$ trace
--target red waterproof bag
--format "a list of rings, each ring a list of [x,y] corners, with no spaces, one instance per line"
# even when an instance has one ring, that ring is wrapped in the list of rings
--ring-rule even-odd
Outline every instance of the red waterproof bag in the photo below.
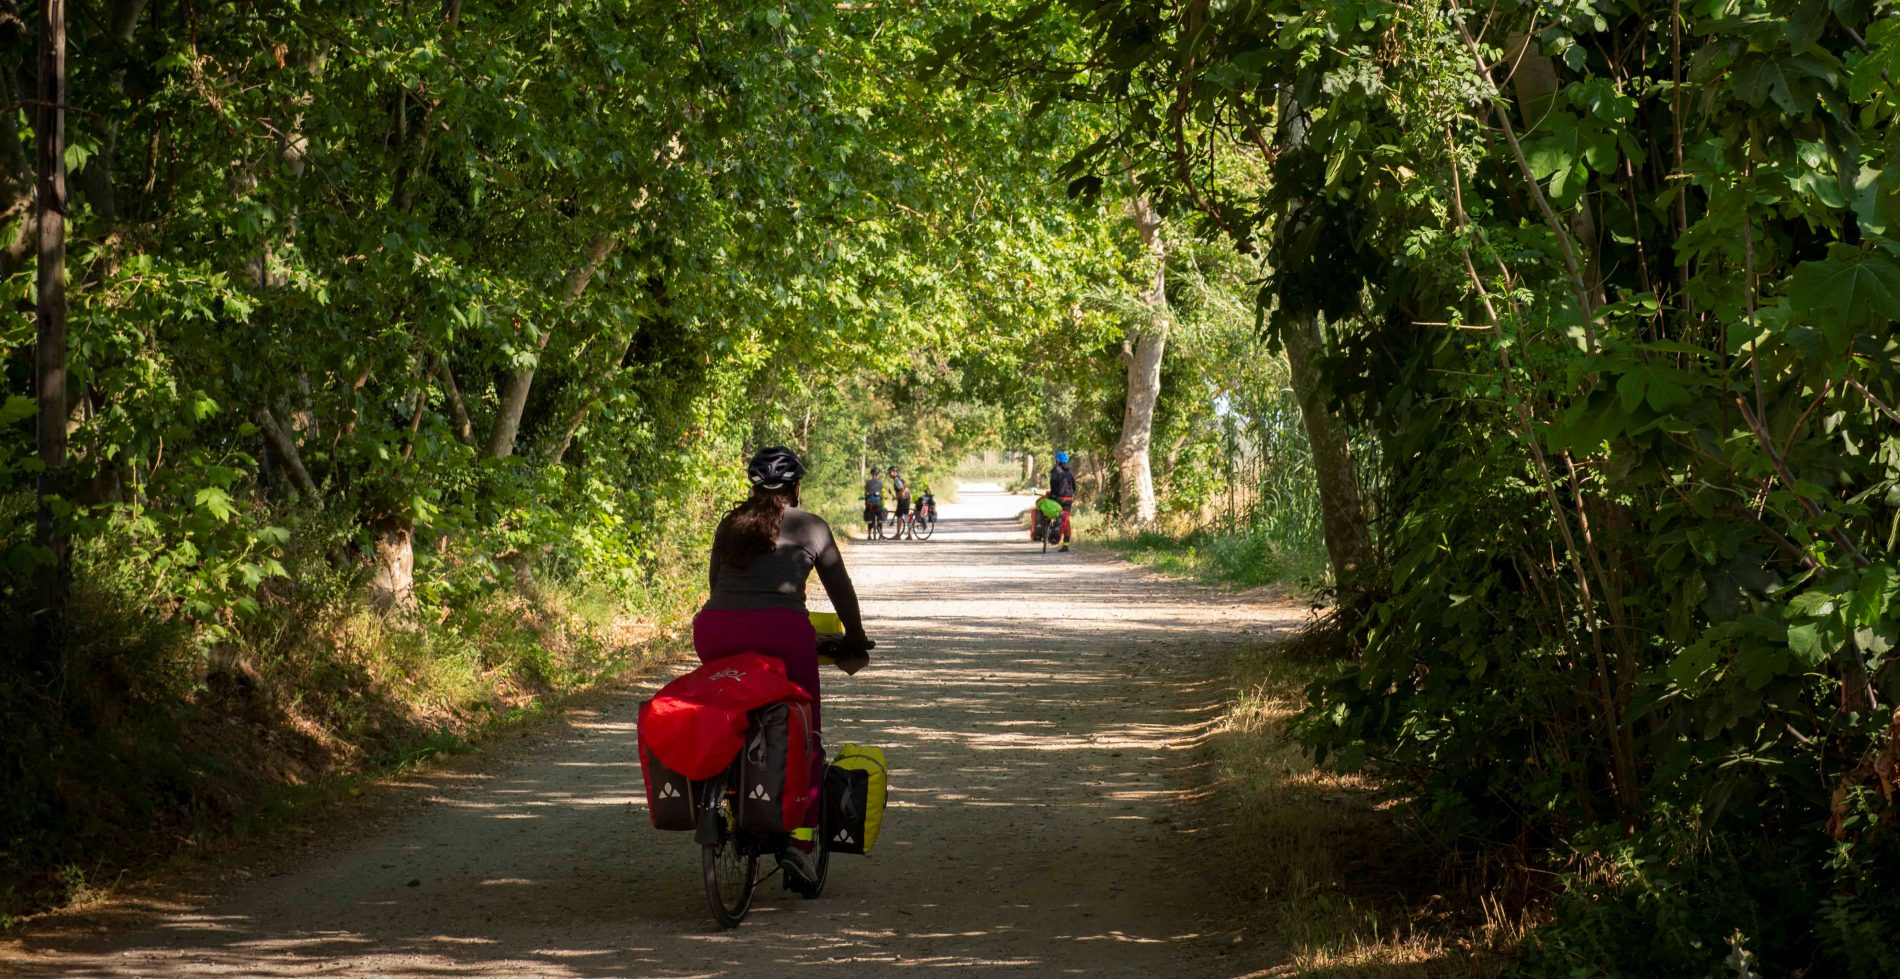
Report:
[[[782,700],[808,705],[812,697],[805,690],[787,678],[782,661],[757,653],[742,653],[709,662],[668,684],[640,707],[638,725],[639,746],[667,768],[690,780],[706,779],[722,771],[744,747],[749,711]]]

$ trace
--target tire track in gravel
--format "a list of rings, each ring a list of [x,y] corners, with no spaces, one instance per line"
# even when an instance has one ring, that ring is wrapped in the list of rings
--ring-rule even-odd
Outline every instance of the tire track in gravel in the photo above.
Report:
[[[1028,500],[969,485],[929,542],[859,542],[846,554],[879,650],[871,667],[855,677],[826,674],[827,739],[883,745],[894,769],[885,833],[871,858],[835,857],[827,895],[807,902],[766,884],[745,926],[722,932],[706,910],[691,836],[649,829],[633,745],[635,707],[646,689],[612,697],[484,771],[424,776],[416,805],[321,836],[308,850],[229,875],[206,895],[169,901],[128,899],[101,911],[55,915],[0,951],[0,973],[25,979],[127,977],[719,977],[900,975],[922,968],[984,973],[1230,977],[1270,950],[1230,948],[1218,842],[1187,798],[1204,779],[1196,748],[1219,713],[1225,651],[1299,622],[1298,607],[1258,603],[1164,579],[1090,552],[1041,554],[1013,521]]]

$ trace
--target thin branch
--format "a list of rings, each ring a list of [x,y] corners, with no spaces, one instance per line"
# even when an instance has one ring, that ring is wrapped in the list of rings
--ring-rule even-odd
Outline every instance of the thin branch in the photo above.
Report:
[[[454,425],[454,431],[458,439],[467,445],[474,446],[475,442],[472,424],[448,361],[448,357],[436,357],[436,373],[444,387]]]
[[[310,499],[312,505],[318,509],[323,509],[322,496],[302,460],[295,441],[277,420],[269,409],[259,409],[254,416],[256,422],[287,471],[295,488]]]
[[[1882,402],[1857,379],[1848,378],[1846,382],[1860,392],[1870,403],[1874,407],[1891,421],[1900,424],[1900,414]]]
[[[1777,451],[1771,435],[1738,394],[1732,397],[1759,445],[1767,455],[1781,482],[1813,521],[1822,521],[1823,513],[1815,502],[1799,491],[1796,480]],[[1850,559],[1859,568],[1868,568],[1871,563],[1851,541],[1836,527],[1829,527],[1824,532]]]
[[[1834,382],[1830,378],[1824,385],[1822,390],[1790,428],[1786,439],[1781,446],[1780,454],[1785,458],[1791,450],[1798,435],[1806,421],[1812,414],[1826,399],[1831,392]]]
[[[1505,108],[1503,95],[1493,79],[1475,39],[1460,19],[1459,29],[1479,74],[1496,95],[1492,102],[1493,113],[1505,137],[1531,196],[1545,222],[1557,239],[1561,249],[1566,273],[1572,285],[1585,320],[1585,332],[1593,353],[1600,346],[1592,322],[1596,314],[1595,304],[1582,274],[1575,246],[1568,231],[1543,192],[1541,183],[1536,179]],[[1462,11],[1455,1],[1452,9]]]

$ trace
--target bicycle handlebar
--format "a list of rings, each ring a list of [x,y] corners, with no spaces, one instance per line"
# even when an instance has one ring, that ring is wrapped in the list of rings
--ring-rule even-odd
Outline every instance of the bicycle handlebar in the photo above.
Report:
[[[850,676],[864,668],[870,661],[869,651],[877,645],[875,641],[868,638],[860,639],[851,639],[843,637],[823,637],[817,645],[821,663],[828,660]]]

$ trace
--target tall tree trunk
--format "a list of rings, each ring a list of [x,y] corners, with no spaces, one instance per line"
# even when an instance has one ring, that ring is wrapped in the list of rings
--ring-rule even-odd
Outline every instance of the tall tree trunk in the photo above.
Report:
[[[1281,337],[1288,361],[1291,383],[1313,458],[1325,540],[1337,585],[1346,604],[1356,604],[1364,593],[1358,589],[1359,576],[1371,565],[1371,547],[1367,518],[1350,455],[1347,430],[1329,411],[1320,373],[1324,342],[1317,313],[1281,317]],[[1307,119],[1298,101],[1288,92],[1281,97],[1280,116],[1285,122],[1280,138],[1284,149],[1301,147],[1307,139]]]
[[[1162,364],[1170,322],[1165,290],[1166,246],[1160,230],[1161,217],[1147,197],[1138,197],[1132,205],[1133,218],[1144,247],[1155,262],[1149,288],[1140,294],[1141,301],[1152,311],[1147,322],[1134,327],[1123,351],[1126,368],[1126,397],[1122,435],[1114,451],[1120,467],[1124,509],[1136,524],[1146,524],[1154,520],[1157,510],[1151,461],[1151,445],[1154,410],[1160,393]]]
[[[65,495],[68,438],[67,353],[64,214],[67,200],[64,161],[66,86],[66,0],[42,0],[39,46],[38,102],[34,125],[37,148],[37,290],[36,393],[38,400],[38,454],[43,466],[38,478],[38,544],[53,556],[40,573],[40,599],[46,614],[42,620],[51,626],[64,599],[67,568],[67,542],[53,513],[52,498]],[[42,644],[43,655],[52,651],[51,643]]]
[[[519,428],[537,368],[531,366],[518,370],[510,376],[502,392],[495,422],[483,455],[495,460],[514,454]],[[612,250],[614,239],[602,232],[590,242],[582,262],[570,275],[563,291],[563,305],[570,305],[578,300],[600,265]],[[552,333],[552,328],[543,330],[537,343],[537,357],[546,347]]]
[[[1324,537],[1336,579],[1344,592],[1371,563],[1371,546],[1365,511],[1349,449],[1347,431],[1329,411],[1319,369],[1324,347],[1317,316],[1287,317],[1282,324],[1282,337],[1289,365],[1292,385],[1310,446],[1320,500]]]

